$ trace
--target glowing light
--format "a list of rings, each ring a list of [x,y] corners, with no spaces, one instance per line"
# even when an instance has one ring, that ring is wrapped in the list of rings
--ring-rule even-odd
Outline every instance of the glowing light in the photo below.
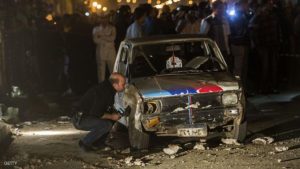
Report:
[[[136,0],[132,0],[132,3],[136,3],[137,1]]]
[[[157,4],[161,4],[161,1],[159,0],[157,0]]]
[[[155,8],[160,9],[164,6],[162,5],[158,4],[160,5],[155,5]]]
[[[53,16],[50,14],[48,14],[45,18],[46,20],[51,21],[53,20]]]
[[[193,1],[189,0],[191,1],[188,1],[188,4],[191,5],[193,4]]]
[[[130,0],[126,0],[127,3],[130,3],[132,1]]]
[[[84,4],[87,5],[88,3],[88,1],[84,1]]]
[[[58,22],[54,22],[54,25],[58,24],[56,23]]]
[[[147,3],[150,4],[152,3],[152,0],[147,0]]]
[[[89,12],[85,12],[85,16],[90,16],[90,13]]]
[[[94,2],[92,3],[93,7],[97,7],[98,3],[96,2]]]
[[[123,1],[121,0],[117,0],[118,3],[121,3]]]
[[[83,131],[72,129],[74,130],[70,130],[71,129],[67,130],[48,130],[34,131],[30,131],[20,132],[21,135],[26,136],[50,136],[67,135],[73,135],[77,134],[84,133]]]
[[[228,11],[228,14],[231,16],[235,16],[236,12],[234,9],[232,9]]]
[[[168,5],[170,5],[174,2],[172,0],[168,0],[166,3]]]
[[[101,3],[100,5],[99,3],[96,8],[99,9],[103,8],[102,7]]]
[[[102,9],[104,12],[107,11],[107,7],[103,7],[103,9]]]

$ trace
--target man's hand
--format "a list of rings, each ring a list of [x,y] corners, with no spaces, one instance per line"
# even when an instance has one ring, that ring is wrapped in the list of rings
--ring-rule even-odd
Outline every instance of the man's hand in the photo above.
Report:
[[[102,117],[102,119],[106,119],[110,120],[117,121],[121,118],[121,115],[117,113],[112,113],[114,114],[104,114]]]

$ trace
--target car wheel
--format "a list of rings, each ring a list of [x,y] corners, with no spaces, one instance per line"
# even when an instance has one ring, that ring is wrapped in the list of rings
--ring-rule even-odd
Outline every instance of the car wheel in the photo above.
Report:
[[[233,130],[229,133],[228,133],[227,137],[235,139],[239,142],[243,142],[245,140],[247,133],[247,120],[245,119],[246,109],[246,100],[244,95],[242,95],[241,105],[242,103],[244,113],[242,119],[241,117],[242,121],[243,122],[239,122],[239,120],[235,120],[233,123]]]
[[[149,142],[150,138],[149,134],[143,131],[143,127],[141,130],[135,128],[135,112],[131,112],[129,118],[129,127],[128,125],[129,133],[129,140],[132,148],[139,149],[148,149],[149,145]]]
[[[247,121],[244,121],[244,122],[238,125],[234,125],[233,136],[233,138],[237,140],[239,142],[243,142],[245,140],[247,132]]]

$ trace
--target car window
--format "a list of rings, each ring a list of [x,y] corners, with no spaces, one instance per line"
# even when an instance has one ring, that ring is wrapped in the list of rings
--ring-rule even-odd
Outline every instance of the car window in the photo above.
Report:
[[[141,45],[133,48],[133,59],[130,67],[130,71],[133,77],[138,77],[149,76],[158,74],[173,73],[179,73],[196,72],[205,71],[209,72],[214,71],[224,71],[218,58],[216,57],[215,52],[211,46],[209,46],[213,44],[207,44],[203,41],[185,41],[181,42],[170,42],[166,43],[154,44]]]

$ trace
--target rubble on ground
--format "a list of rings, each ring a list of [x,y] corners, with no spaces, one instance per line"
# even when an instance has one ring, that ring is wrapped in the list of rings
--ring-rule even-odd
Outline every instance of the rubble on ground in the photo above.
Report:
[[[270,144],[274,142],[274,138],[270,137],[260,137],[258,138],[257,138],[253,140],[252,141],[253,144],[259,144],[263,145]]]
[[[193,148],[193,149],[198,150],[206,150],[206,146],[202,143],[196,143],[194,147]]]
[[[223,138],[221,139],[222,143],[229,145],[238,145],[238,146],[242,144],[238,143],[239,142],[235,139],[225,139]]]
[[[179,150],[180,149],[182,149],[180,146],[172,144],[170,144],[169,143],[168,148],[164,148],[163,151],[165,154],[172,155],[176,154]]]
[[[290,148],[286,146],[276,146],[275,148],[276,152],[283,152],[288,150]]]

